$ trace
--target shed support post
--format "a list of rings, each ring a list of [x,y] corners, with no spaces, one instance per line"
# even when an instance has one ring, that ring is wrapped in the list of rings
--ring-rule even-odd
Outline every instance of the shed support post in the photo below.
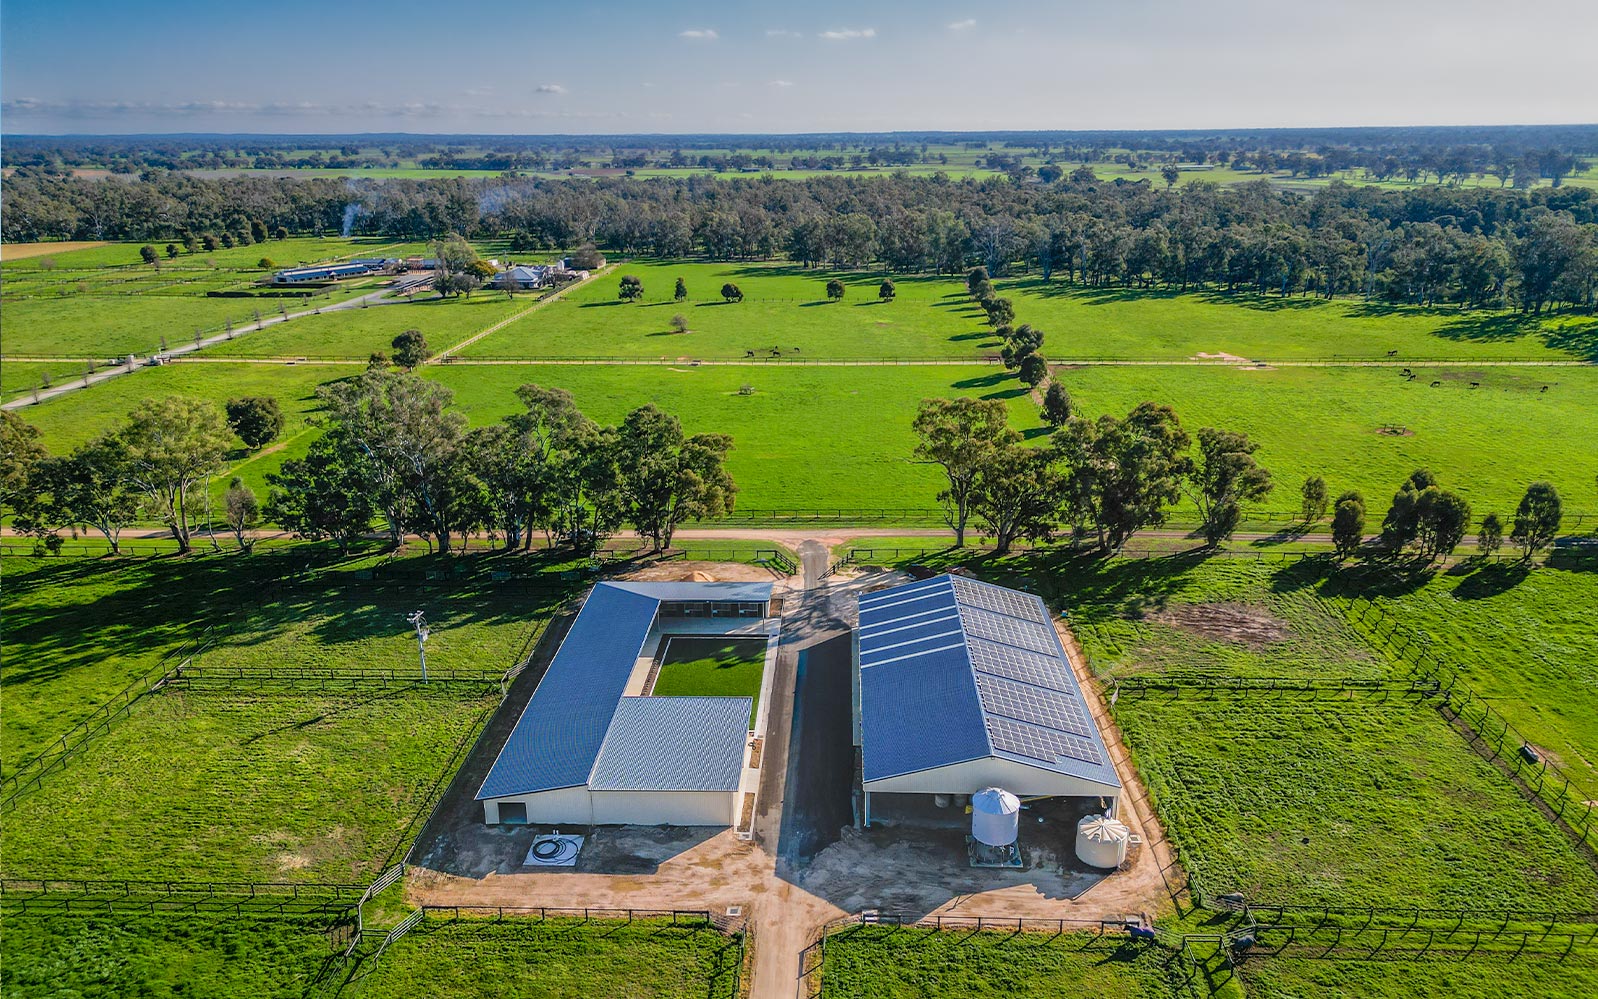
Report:
[[[863,795],[864,799],[863,816],[863,828],[869,828],[871,825],[871,792],[867,790]]]

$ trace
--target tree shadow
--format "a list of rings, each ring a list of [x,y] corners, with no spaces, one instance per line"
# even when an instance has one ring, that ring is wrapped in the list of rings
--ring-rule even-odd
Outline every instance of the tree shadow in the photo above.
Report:
[[[587,302],[579,304],[579,308],[605,308],[616,307],[628,304],[619,300],[615,301],[597,302]]]
[[[1527,578],[1531,567],[1522,562],[1494,562],[1481,565],[1459,582],[1452,591],[1455,597],[1462,600],[1479,600],[1501,595],[1517,586]]]
[[[1000,372],[988,374],[958,380],[952,383],[952,387],[963,389],[991,388],[1002,384],[1006,381],[1015,378],[1010,372]]]

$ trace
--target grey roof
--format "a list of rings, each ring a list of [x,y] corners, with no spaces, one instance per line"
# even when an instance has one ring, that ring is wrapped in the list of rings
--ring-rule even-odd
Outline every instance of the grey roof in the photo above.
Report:
[[[596,583],[479,790],[477,800],[587,785],[632,672],[663,600],[766,600],[772,591],[770,583]],[[743,731],[747,731],[749,705],[744,705]]]
[[[624,697],[619,704],[588,782],[590,789],[600,791],[728,791],[738,789],[753,702],[749,697],[668,696],[664,697]]]
[[[863,779],[869,782],[987,757],[1003,759],[1115,787],[1121,786],[1045,605],[1037,596],[965,578],[946,575],[868,594],[859,598],[860,695]]]

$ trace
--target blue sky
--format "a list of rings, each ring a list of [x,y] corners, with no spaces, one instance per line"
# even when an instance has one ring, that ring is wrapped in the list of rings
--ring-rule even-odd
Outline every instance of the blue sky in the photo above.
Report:
[[[1598,34],[1598,1],[1548,0],[1527,8],[1482,0],[1101,0],[1097,2],[833,2],[724,4],[667,2],[448,4],[387,0],[371,3],[100,2],[96,0],[6,0],[0,7],[0,127],[6,132],[348,132],[377,131],[519,133],[724,132],[1131,128],[1586,122],[1598,120],[1592,45]]]

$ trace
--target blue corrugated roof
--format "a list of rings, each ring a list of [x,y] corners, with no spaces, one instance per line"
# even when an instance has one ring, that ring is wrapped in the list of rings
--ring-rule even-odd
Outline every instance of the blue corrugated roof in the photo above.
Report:
[[[596,584],[482,785],[477,799],[535,792],[585,784],[657,612],[659,601],[613,583]]]
[[[702,698],[622,698],[662,601],[717,601],[762,602],[770,599],[772,584],[709,582],[661,583],[603,582],[595,585],[477,794],[477,800],[588,785],[621,704],[635,700],[696,701]],[[734,769],[741,766],[743,740],[751,706],[748,698],[711,698],[743,703]],[[638,719],[657,719],[650,708],[628,708]],[[734,706],[722,704],[716,710],[735,714]],[[690,758],[701,751],[690,746],[685,749]]]
[[[623,697],[614,716],[588,782],[593,791],[729,791],[738,788],[753,701],[747,697],[670,696],[666,697]]]
[[[947,574],[859,597],[860,698],[863,777],[868,782],[992,756],[1116,787],[1121,786],[1045,605],[1035,595]]]

